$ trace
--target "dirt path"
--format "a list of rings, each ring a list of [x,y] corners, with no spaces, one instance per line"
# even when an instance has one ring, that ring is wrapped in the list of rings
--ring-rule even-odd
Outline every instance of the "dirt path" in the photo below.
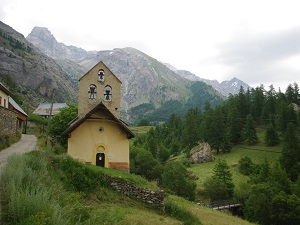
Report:
[[[32,135],[28,135],[22,134],[20,141],[1,151],[0,152],[0,175],[1,173],[1,169],[5,164],[8,157],[13,154],[20,154],[34,150],[37,144],[37,140],[36,136]]]

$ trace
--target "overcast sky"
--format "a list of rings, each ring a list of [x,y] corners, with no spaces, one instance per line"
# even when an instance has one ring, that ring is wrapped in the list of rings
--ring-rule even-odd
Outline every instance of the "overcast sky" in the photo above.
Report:
[[[300,0],[187,0],[183,1],[171,0],[72,0],[0,0],[0,20],[12,27],[26,37],[31,31],[34,26],[47,27],[59,42],[80,47],[86,50],[111,50],[115,48],[132,47],[137,49],[160,61],[169,63],[179,69],[187,70],[202,78],[221,81],[237,77],[253,87],[263,84],[267,89],[271,84],[285,92],[288,84],[296,82],[300,85]]]

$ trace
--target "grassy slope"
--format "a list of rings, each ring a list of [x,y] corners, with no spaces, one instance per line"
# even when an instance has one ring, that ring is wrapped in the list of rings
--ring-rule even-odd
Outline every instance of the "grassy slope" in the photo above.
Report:
[[[93,180],[95,175],[101,177],[101,174],[107,174],[120,177],[139,186],[145,186],[151,189],[157,189],[153,185],[140,177],[124,173],[119,171],[101,168],[93,166],[74,163],[65,156],[53,156],[52,153],[41,151],[23,155],[13,156],[7,164],[1,178],[1,188],[3,193],[1,203],[5,212],[2,216],[6,224],[75,224],[163,224],[184,224],[176,216],[176,209],[174,214],[170,214],[164,213],[158,209],[147,204],[132,199],[112,189],[106,185],[102,184],[96,186],[81,186],[81,182],[89,184],[89,178]],[[178,197],[172,196],[168,196],[166,200],[171,201],[190,215],[194,215],[202,223],[196,222],[185,222],[185,224],[218,224],[222,225],[233,224],[250,224],[238,218],[233,217],[227,214],[202,207]],[[79,192],[75,190],[78,185],[84,190]],[[84,171],[82,174],[78,173],[78,167],[80,171]],[[12,223],[7,223],[8,219],[12,220]],[[12,188],[8,190],[6,185]],[[52,223],[45,223],[50,220]],[[91,177],[84,177],[88,175]]]
[[[247,225],[254,224],[247,221],[243,220],[238,217],[235,217],[230,214],[225,213],[220,211],[218,211],[208,208],[202,206],[198,206],[188,201],[176,196],[171,196],[167,197],[169,198],[182,208],[184,208],[200,219],[201,223],[204,225]]]
[[[197,187],[199,190],[203,189],[203,182],[209,177],[213,174],[213,169],[216,163],[217,159],[224,159],[228,164],[231,168],[230,169],[233,175],[233,181],[236,186],[240,183],[248,181],[248,177],[241,174],[238,170],[238,162],[241,158],[246,156],[250,157],[255,164],[260,164],[266,160],[271,163],[272,163],[279,159],[282,148],[282,146],[280,145],[273,147],[266,147],[263,140],[264,136],[264,131],[258,129],[257,134],[259,139],[259,143],[255,145],[250,146],[243,144],[237,145],[239,146],[234,146],[230,153],[221,154],[217,155],[214,155],[215,159],[213,162],[209,162],[200,164],[195,164],[191,166],[190,170],[200,178],[197,181]]]

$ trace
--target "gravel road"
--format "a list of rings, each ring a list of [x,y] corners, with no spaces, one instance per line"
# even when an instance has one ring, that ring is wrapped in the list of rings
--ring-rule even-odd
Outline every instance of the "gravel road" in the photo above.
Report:
[[[20,141],[1,151],[0,152],[0,175],[1,173],[1,167],[3,167],[8,157],[13,154],[20,154],[34,150],[37,144],[37,140],[36,136],[32,135],[30,135],[22,134]]]

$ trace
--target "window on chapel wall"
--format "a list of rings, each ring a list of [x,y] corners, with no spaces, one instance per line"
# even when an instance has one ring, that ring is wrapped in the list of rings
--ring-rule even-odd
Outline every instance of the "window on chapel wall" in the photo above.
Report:
[[[102,69],[101,68],[98,72],[98,81],[100,82],[104,82],[105,78],[104,70]]]
[[[111,86],[107,85],[106,87],[105,85],[104,92],[104,101],[111,101],[112,99],[112,90]]]
[[[97,95],[96,97],[97,91],[97,86],[93,84],[91,84],[90,86],[89,84],[88,93],[88,99],[92,100],[95,99],[96,99]]]

